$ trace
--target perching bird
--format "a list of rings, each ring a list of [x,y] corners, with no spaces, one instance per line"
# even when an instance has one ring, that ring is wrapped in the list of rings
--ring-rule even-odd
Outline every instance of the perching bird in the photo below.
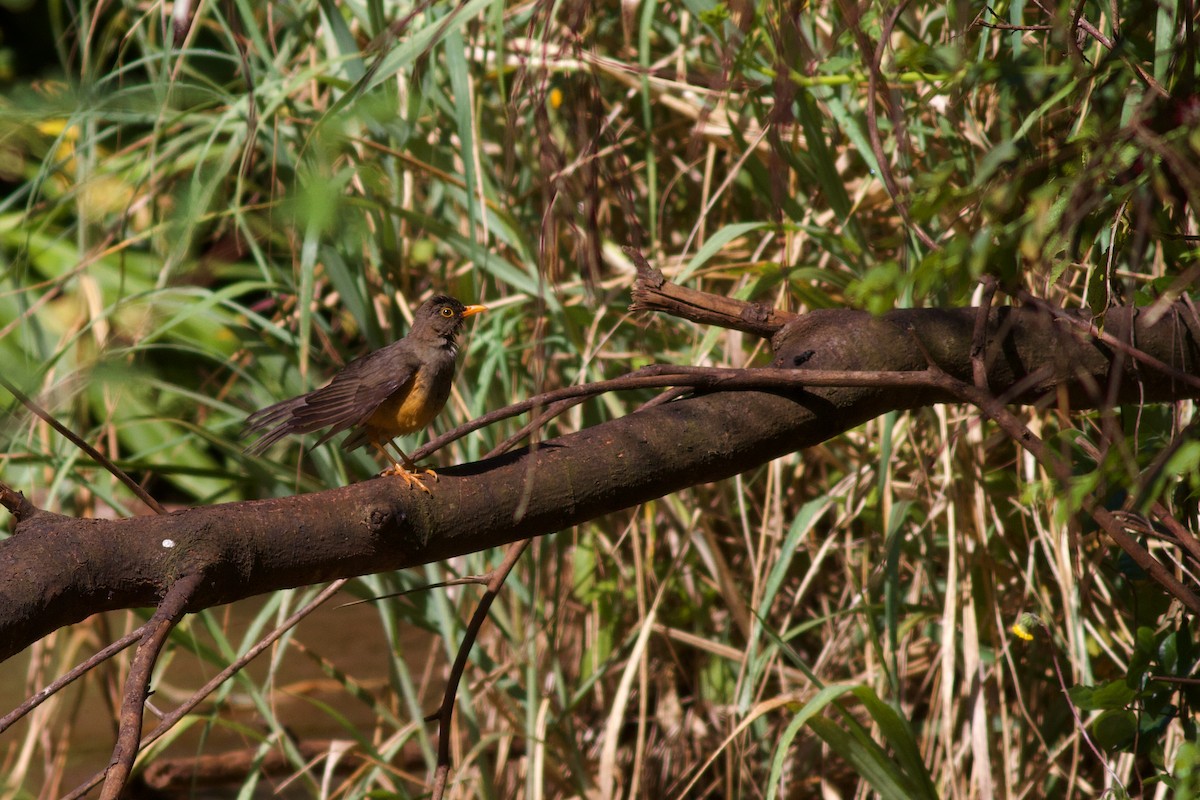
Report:
[[[424,302],[415,312],[411,332],[401,339],[348,363],[326,386],[255,412],[246,419],[245,432],[268,430],[264,435],[246,449],[246,453],[258,454],[287,435],[308,433],[328,427],[316,445],[322,444],[344,430],[355,429],[342,446],[349,451],[370,443],[392,463],[382,474],[402,476],[409,484],[430,491],[420,480],[415,465],[392,440],[396,437],[426,427],[448,400],[456,368],[457,335],[466,318],[487,309],[482,305],[466,305],[449,296],[437,295]],[[397,462],[383,445],[391,441],[404,463]],[[421,471],[436,478],[436,473],[429,469]]]

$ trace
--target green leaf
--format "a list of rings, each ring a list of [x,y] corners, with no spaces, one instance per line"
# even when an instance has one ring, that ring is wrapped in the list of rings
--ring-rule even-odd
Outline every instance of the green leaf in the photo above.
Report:
[[[1091,723],[1091,732],[1094,739],[1099,746],[1109,751],[1123,749],[1133,742],[1138,730],[1137,716],[1132,711],[1121,709],[1114,709],[1104,712]]]
[[[891,707],[881,701],[871,687],[860,685],[833,685],[824,688],[802,707],[785,731],[785,737],[790,744],[800,725],[806,724],[884,798],[897,800],[936,799],[937,794],[908,726]],[[864,705],[879,728],[881,736],[896,751],[897,759],[891,758],[866,730],[847,713],[841,712],[844,728],[819,714],[831,704],[838,707],[836,701],[848,693],[852,694]],[[782,767],[782,748],[777,748],[773,757],[770,790],[777,786]]]
[[[1071,687],[1068,693],[1073,703],[1080,709],[1086,711],[1105,709],[1119,709],[1127,707],[1136,697],[1137,691],[1123,679],[1118,679],[1098,686],[1082,685]]]
[[[702,266],[706,263],[728,243],[753,231],[771,227],[769,223],[761,222],[748,222],[731,224],[721,229],[709,238],[673,281],[682,285]]]

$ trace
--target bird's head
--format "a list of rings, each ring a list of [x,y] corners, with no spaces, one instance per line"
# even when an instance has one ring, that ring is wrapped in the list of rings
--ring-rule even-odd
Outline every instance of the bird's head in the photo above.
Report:
[[[414,313],[413,332],[424,329],[451,340],[461,328],[466,318],[486,310],[486,305],[465,305],[457,299],[444,295],[435,295],[420,306]]]

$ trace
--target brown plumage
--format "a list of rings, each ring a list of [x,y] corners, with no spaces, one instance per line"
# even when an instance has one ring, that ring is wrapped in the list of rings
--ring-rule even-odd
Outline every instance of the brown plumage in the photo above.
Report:
[[[354,429],[343,445],[348,451],[370,443],[393,464],[384,474],[397,474],[428,492],[411,472],[416,467],[397,446],[404,464],[397,462],[383,446],[397,437],[425,427],[442,408],[449,396],[456,367],[456,336],[467,317],[487,309],[484,305],[466,305],[451,297],[438,294],[415,310],[412,329],[406,337],[348,363],[327,385],[301,396],[282,401],[252,414],[246,419],[245,432],[268,431],[245,450],[251,454],[259,453],[286,436],[328,428],[316,444],[321,445],[343,431]]]

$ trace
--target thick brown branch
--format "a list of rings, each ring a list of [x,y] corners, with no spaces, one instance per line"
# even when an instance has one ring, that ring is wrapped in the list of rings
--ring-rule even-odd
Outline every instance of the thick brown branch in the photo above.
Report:
[[[923,384],[917,375],[916,385],[717,391],[655,407],[521,451],[443,471],[432,495],[410,491],[399,479],[381,478],[309,495],[206,507],[159,516],[119,520],[78,520],[44,512],[18,523],[18,534],[0,544],[0,658],[11,655],[52,630],[102,610],[154,604],[180,575],[203,575],[190,609],[202,608],[269,591],[349,576],[399,569],[547,533],[693,485],[733,476],[777,457],[826,440],[885,411],[958,400],[953,393]],[[1127,357],[1116,360],[1113,349],[1071,326],[1038,311],[998,308],[989,313],[984,360],[990,392],[1013,402],[1036,402],[1050,396],[1075,408],[1095,407],[1111,396],[1118,402],[1159,402],[1199,396],[1199,389]],[[878,318],[854,311],[822,311],[801,317],[774,336],[775,366],[792,368],[799,359],[805,370],[924,371],[928,363],[913,335],[940,368],[960,381],[973,382],[971,348],[975,309],[901,311]],[[1106,317],[1104,331],[1185,375],[1200,373],[1200,347],[1178,315],[1183,304],[1150,324],[1131,309],[1113,309]],[[64,564],[87,564],[87,570],[64,568]]]

